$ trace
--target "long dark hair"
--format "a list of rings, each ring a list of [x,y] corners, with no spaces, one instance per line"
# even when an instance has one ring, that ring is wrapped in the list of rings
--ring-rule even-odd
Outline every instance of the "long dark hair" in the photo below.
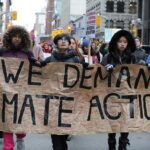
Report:
[[[117,52],[115,51],[119,48],[117,48],[117,43],[121,37],[125,37],[126,38],[128,43],[127,46],[125,53],[129,55],[135,51],[136,49],[135,41],[132,35],[129,31],[123,30],[119,30],[121,31],[116,32],[112,38],[109,44],[109,48],[108,46],[109,52]]]

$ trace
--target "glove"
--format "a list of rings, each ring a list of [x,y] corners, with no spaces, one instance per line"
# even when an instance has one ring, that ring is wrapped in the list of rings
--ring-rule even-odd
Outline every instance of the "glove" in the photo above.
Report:
[[[41,67],[40,61],[39,63],[35,58],[29,58],[30,65],[31,64],[35,66],[40,67]]]
[[[148,55],[146,62],[148,68],[150,71],[150,55]]]
[[[35,58],[31,57],[30,59],[29,57],[29,62],[34,64],[37,60]]]
[[[138,64],[143,65],[147,64],[146,63],[144,60],[140,60]]]
[[[48,62],[44,61],[39,62],[41,63],[41,67],[43,67],[47,65],[47,63]]]
[[[107,71],[112,72],[114,67],[112,64],[107,64],[105,67]]]
[[[89,65],[89,63],[85,62],[82,63],[83,68],[87,68]]]

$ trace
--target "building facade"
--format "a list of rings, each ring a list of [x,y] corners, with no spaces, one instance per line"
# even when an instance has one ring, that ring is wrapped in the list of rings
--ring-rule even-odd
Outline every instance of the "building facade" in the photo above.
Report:
[[[83,15],[84,13],[85,15],[86,10],[85,12],[86,8],[85,10],[86,6],[86,0],[79,0],[81,1],[73,0],[62,0],[61,14],[60,18],[61,16],[61,26],[62,28],[66,28],[69,23],[75,20],[79,17]]]
[[[139,17],[143,18],[142,19],[142,34],[141,38],[142,36],[142,41],[144,45],[150,45],[150,1],[148,0],[138,0],[142,2],[139,2]],[[141,3],[141,7],[140,5]]]
[[[45,12],[36,12],[35,15],[36,15],[36,19],[34,27],[35,32],[36,36],[38,36],[42,34],[45,34],[45,23],[46,17],[45,19],[46,15],[45,17]]]
[[[54,3],[54,11],[52,24],[52,28],[55,29],[60,28],[61,27],[60,22],[61,22],[61,18],[60,15],[61,17],[61,12],[62,0],[55,0]]]
[[[3,14],[2,16],[3,12],[3,3],[4,2],[0,1],[0,35],[2,32],[2,28],[3,22],[2,20],[3,16],[2,18]]]
[[[77,18],[74,22],[74,24],[72,34],[76,39],[81,39],[86,36],[86,15],[82,15],[81,17]]]
[[[12,4],[12,0],[0,0],[0,13],[1,11],[0,20],[0,32],[2,32],[6,31],[11,24],[11,19],[10,15],[11,11],[10,12],[11,8],[10,10]]]
[[[113,29],[111,28],[122,29],[130,30],[134,32],[133,27],[135,27],[135,21],[137,18],[137,8],[138,0],[87,0],[86,3],[87,25],[88,24],[89,24],[87,27],[87,36],[91,37],[91,35],[90,30],[94,30],[92,31],[92,35],[93,39],[95,34],[95,38],[99,38],[104,39],[105,29],[108,28]],[[96,16],[99,15],[100,17],[100,25],[98,26],[96,26]],[[94,23],[94,19],[95,17],[95,21]],[[95,22],[95,27],[94,25]]]
[[[45,34],[51,34],[52,30],[52,25],[54,10],[54,0],[47,0],[47,4],[46,15],[46,23],[45,30]]]

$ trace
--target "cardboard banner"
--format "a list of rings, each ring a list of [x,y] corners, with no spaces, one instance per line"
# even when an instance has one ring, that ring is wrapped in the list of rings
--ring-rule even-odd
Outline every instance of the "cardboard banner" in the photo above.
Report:
[[[102,65],[91,65],[84,69],[81,64],[69,63],[49,63],[46,67],[40,68],[29,64],[27,60],[23,60],[8,58],[0,58],[0,130],[19,133],[23,132],[28,133],[45,133],[68,134],[77,134],[105,132],[117,132],[140,131],[150,131],[150,88],[149,84],[150,80],[150,72],[146,66],[134,65],[124,65],[114,68],[113,73],[108,73]]]

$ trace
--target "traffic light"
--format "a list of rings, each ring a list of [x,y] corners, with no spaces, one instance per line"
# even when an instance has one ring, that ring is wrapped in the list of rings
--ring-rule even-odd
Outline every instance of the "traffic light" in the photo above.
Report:
[[[17,11],[13,11],[12,10],[11,15],[12,20],[17,20]]]
[[[96,15],[95,21],[96,27],[100,27],[101,23],[101,16],[100,15]]]
[[[72,27],[71,26],[67,26],[67,32],[70,33],[72,32]]]
[[[136,25],[133,25],[133,31],[135,35],[137,32],[137,30]]]
[[[132,24],[131,28],[131,32],[135,38],[137,35],[137,29],[136,24]]]

